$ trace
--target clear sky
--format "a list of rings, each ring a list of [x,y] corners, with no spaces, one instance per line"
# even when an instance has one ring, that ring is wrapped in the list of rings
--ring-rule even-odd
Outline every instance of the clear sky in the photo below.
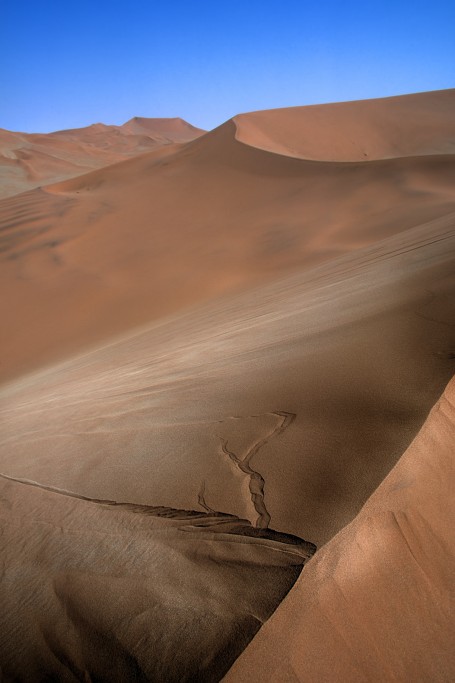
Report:
[[[382,96],[455,87],[455,0],[325,0],[228,0],[147,1],[63,0],[0,0],[0,128],[42,132],[100,122],[120,124],[135,115],[154,117],[178,116],[209,130],[237,113],[261,109]]]

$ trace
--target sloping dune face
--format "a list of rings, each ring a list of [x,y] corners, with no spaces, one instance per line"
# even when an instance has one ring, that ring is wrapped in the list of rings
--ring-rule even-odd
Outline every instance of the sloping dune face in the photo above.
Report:
[[[354,521],[321,550],[308,566],[304,574],[287,598],[225,678],[226,683],[245,681],[420,681],[448,681],[453,679],[455,668],[455,652],[453,646],[453,617],[455,606],[453,574],[455,555],[453,524],[455,518],[453,465],[455,436],[455,378],[433,409],[415,440]]]
[[[4,386],[0,394],[3,552],[1,661],[5,680],[79,680],[87,673],[102,680],[219,680],[292,586],[314,547],[303,538],[321,546],[348,524],[406,447],[453,368],[454,217],[448,216],[318,268],[237,297],[230,297],[176,316],[91,353]],[[399,528],[391,528],[392,541],[381,541],[382,516],[354,539],[336,536],[337,556],[353,596],[363,574],[373,576],[363,592],[359,630],[376,586],[383,587],[382,563],[375,574],[373,562],[382,557],[395,580],[410,562],[411,579],[422,571],[405,552],[405,540]],[[437,581],[433,593],[443,606],[433,611],[426,596],[420,613],[428,624],[445,612],[445,593],[437,593]],[[281,642],[279,651],[267,645],[281,662],[286,652],[300,652],[300,641]],[[335,587],[328,596],[335,595],[342,623],[353,621]],[[388,633],[389,623],[377,607],[378,622]],[[429,646],[433,659],[440,646],[439,635]],[[413,611],[420,594],[408,586]],[[444,490],[434,489],[438,505],[443,506]],[[317,641],[310,641],[317,652],[326,637],[325,631]],[[430,557],[442,552],[432,537]],[[328,555],[325,573],[330,576],[335,563]],[[307,590],[318,591],[318,572]],[[403,586],[400,578],[394,588],[397,601]],[[395,543],[401,555],[395,570]],[[279,664],[271,680],[280,680]],[[341,658],[348,656],[338,641]],[[406,520],[398,518],[406,535]]]
[[[83,128],[67,130],[46,134],[36,134],[16,133],[0,129],[0,198],[17,194],[36,187],[76,176],[90,171],[154,149],[163,145],[186,142],[199,136],[205,132],[180,119],[163,119],[135,117],[121,126],[97,124]]]
[[[0,648],[2,680],[39,681],[51,680],[68,681],[92,680],[109,681],[209,681],[219,680],[297,578],[304,563],[314,551],[313,545],[278,534],[253,535],[247,522],[228,515],[116,504],[112,501],[89,500],[1,478],[2,598]]]
[[[229,122],[213,132],[180,147],[164,147],[146,155],[50,187],[0,201],[0,223],[3,245],[0,285],[10,295],[2,301],[0,312],[6,334],[2,346],[2,375],[9,378],[136,325],[221,294],[242,289],[326,261],[451,212],[455,210],[455,166],[452,155],[446,154],[350,163],[302,161],[257,149],[236,140],[236,124]],[[438,112],[439,94],[433,105]]]
[[[4,386],[2,394],[1,472],[93,497],[193,510],[203,486],[207,506],[310,540],[321,546],[351,520],[406,447],[453,371],[455,297],[455,234],[453,213],[331,262],[236,296],[228,296],[167,318],[97,350]]]
[[[455,153],[455,140],[453,124],[455,116],[455,90],[439,91],[380,99],[254,112],[235,117],[238,140],[266,150],[294,157],[322,161],[350,162],[401,157]]]
[[[77,178],[1,201],[0,212],[4,237],[0,283],[3,292],[1,353],[0,422],[1,539],[5,540],[0,588],[0,663],[5,680],[85,680],[219,681],[265,621],[270,619],[230,676],[276,680],[351,680],[391,680],[400,646],[406,653],[394,679],[445,681],[454,678],[448,651],[447,569],[453,554],[443,527],[451,508],[443,510],[451,473],[446,460],[450,427],[439,420],[442,402],[407,455],[400,459],[453,374],[455,350],[455,201],[453,156],[447,153],[359,162],[307,161],[260,149],[237,139],[238,125],[232,121],[186,145],[169,146]],[[402,623],[403,630],[386,659],[387,640]],[[441,455],[434,466],[417,444]],[[305,679],[306,649],[311,648],[311,674]],[[301,623],[301,593],[311,628]],[[291,590],[275,618],[271,614]],[[425,673],[420,679],[412,656]],[[420,588],[425,600],[416,609]],[[453,402],[451,384],[445,396]]]

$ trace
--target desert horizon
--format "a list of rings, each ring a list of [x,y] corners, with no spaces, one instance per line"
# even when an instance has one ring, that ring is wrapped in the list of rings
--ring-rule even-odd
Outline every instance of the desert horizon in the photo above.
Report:
[[[121,125],[96,124],[46,133],[0,130],[1,337],[0,374],[1,601],[0,676],[4,681],[222,681],[347,681],[450,681],[455,674],[454,611],[453,462],[455,438],[455,88],[392,96],[239,113],[206,132],[181,118],[133,117]]]

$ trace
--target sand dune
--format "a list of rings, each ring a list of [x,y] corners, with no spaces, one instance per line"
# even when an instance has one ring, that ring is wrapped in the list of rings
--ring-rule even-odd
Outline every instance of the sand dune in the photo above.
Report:
[[[328,264],[237,297],[229,297],[167,319],[98,350],[4,386],[1,395],[1,472],[9,478],[2,485],[6,575],[14,578],[2,583],[4,635],[0,642],[5,675],[31,681],[48,674],[74,681],[84,670],[106,679],[176,680],[218,680],[291,587],[309,553],[305,544],[287,551],[288,537],[266,530],[258,540],[243,530],[260,525],[323,545],[350,522],[408,445],[453,369],[454,218],[450,215]],[[156,520],[146,507],[176,510],[177,521]],[[193,515],[178,510],[199,510],[198,528],[186,543],[187,523],[194,524]],[[241,547],[223,535],[227,526],[243,538]],[[349,540],[337,536],[341,556],[349,558]],[[181,648],[182,629],[195,635]],[[76,497],[58,494],[48,488],[72,492]],[[18,480],[28,480],[41,485],[27,487]],[[199,537],[208,523],[211,535]],[[383,545],[383,556],[396,551]],[[27,566],[27,573],[15,571],[16,566]]]
[[[439,91],[379,99],[254,112],[234,117],[237,128],[237,139],[262,149],[294,157],[324,161],[350,162],[412,156],[455,154],[455,142],[453,127],[455,112],[455,90]]]
[[[236,141],[236,124],[230,121],[214,131],[181,147],[170,146],[48,188],[0,201],[0,225],[3,237],[1,287],[11,293],[1,304],[0,314],[7,332],[2,348],[2,377],[10,377],[145,322],[209,298],[248,287],[347,253],[455,210],[455,167],[452,155],[446,154],[348,164],[306,161],[266,152]]]
[[[219,680],[234,663],[227,680],[334,680],[421,680],[444,681],[452,679],[448,593],[453,556],[449,520],[452,383],[422,429],[422,424],[455,370],[455,167],[449,145],[454,125],[444,118],[451,91],[376,102],[377,112],[351,102],[340,119],[339,150],[346,151],[344,124],[362,117],[379,157],[370,161],[325,161],[323,127],[319,136],[321,160],[293,158],[278,145],[294,146],[307,112],[265,112],[261,124],[276,148],[262,150],[256,114],[241,116],[186,144],[179,142],[63,182],[0,201],[3,246],[0,284],[5,295],[1,303],[0,472],[3,560],[0,665],[4,680]],[[428,146],[417,123],[413,153],[401,130],[405,108],[427,123]],[[371,132],[382,116],[381,144]],[[138,118],[126,125],[137,131],[148,125]]]
[[[453,568],[455,559],[453,485],[453,461],[455,437],[455,379],[453,379],[412,444],[354,521],[321,550],[308,566],[297,584],[277,611],[225,678],[225,682],[258,681],[411,681],[450,681],[455,670],[453,619],[455,604]]]
[[[455,267],[455,214],[415,228],[331,262],[233,297],[228,296],[171,316],[93,352],[5,386],[2,396],[3,443],[0,447],[2,472],[96,497],[191,510],[204,481],[210,507],[257,522],[258,511],[251,501],[250,480],[226,450],[244,458],[259,444],[251,464],[267,482],[268,511],[274,528],[322,544],[348,523],[402,453],[452,373]],[[280,432],[284,413],[295,417],[285,431]]]
[[[109,501],[84,500],[4,479],[0,480],[2,519],[13,514],[14,523],[2,524],[3,554],[3,585],[8,584],[8,591],[2,594],[0,649],[2,680],[36,681],[52,678],[65,682],[84,679],[152,681],[218,680],[292,585],[313,547],[281,534],[248,535],[254,531],[246,522],[227,515],[116,505]],[[16,546],[20,527],[21,550]]]
[[[187,141],[196,138],[204,132],[181,119],[152,119],[136,117],[121,126],[94,124],[84,128],[72,129],[46,134],[35,134],[17,133],[0,129],[0,198],[16,194],[36,187],[83,174],[95,168],[99,168],[151,150],[163,145]]]

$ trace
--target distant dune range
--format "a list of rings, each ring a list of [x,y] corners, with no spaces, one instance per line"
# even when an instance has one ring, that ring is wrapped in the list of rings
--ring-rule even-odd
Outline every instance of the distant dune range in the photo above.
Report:
[[[454,565],[454,541],[450,534],[453,436],[453,381],[426,420],[453,375],[455,354],[455,90],[371,101],[245,114],[190,142],[178,142],[63,182],[1,200],[0,207],[3,247],[0,280],[2,296],[0,477],[3,535],[6,542],[0,666],[7,680],[90,680],[221,680],[320,681],[343,680],[448,681],[455,675],[450,629],[450,578]],[[247,650],[233,663],[266,620]]]
[[[121,126],[107,125],[99,123],[83,128],[65,130],[47,134],[31,134],[7,131],[0,128],[0,198],[71,177],[96,169],[151,150],[161,146],[178,142],[186,142],[197,137],[205,132],[178,118],[170,119],[156,119],[136,117]]]

